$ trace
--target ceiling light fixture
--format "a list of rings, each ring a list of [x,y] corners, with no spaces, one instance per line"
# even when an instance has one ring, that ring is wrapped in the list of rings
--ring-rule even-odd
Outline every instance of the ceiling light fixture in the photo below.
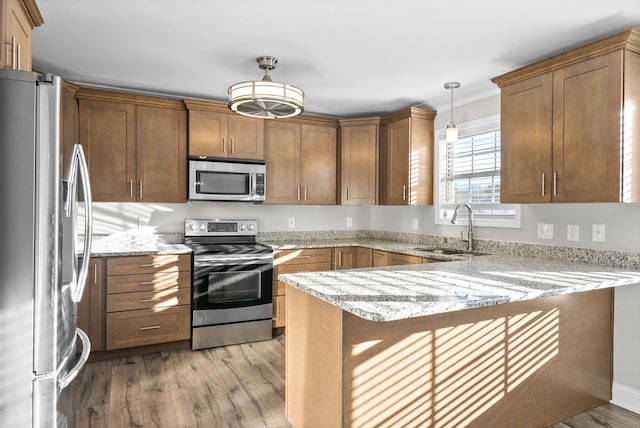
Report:
[[[460,87],[460,82],[448,82],[444,84],[444,88],[451,91],[451,98],[450,119],[450,123],[446,127],[446,142],[453,142],[457,141],[458,137],[458,130],[453,120],[453,90]]]
[[[257,60],[259,68],[265,71],[263,79],[259,81],[249,81],[237,83],[229,87],[228,91],[229,99],[229,109],[239,114],[250,117],[269,119],[286,118],[301,114],[304,110],[304,92],[295,86],[286,83],[274,82],[268,74],[269,70],[273,70],[278,61],[275,57],[267,56],[259,56]]]

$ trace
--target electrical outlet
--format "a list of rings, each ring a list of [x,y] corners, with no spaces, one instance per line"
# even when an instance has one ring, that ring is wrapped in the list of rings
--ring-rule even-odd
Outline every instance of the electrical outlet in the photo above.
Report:
[[[346,220],[346,227],[353,227],[352,217],[347,217]]]
[[[579,225],[574,225],[570,224],[568,225],[567,226],[567,240],[570,241],[579,241]]]
[[[294,217],[290,217],[289,219],[288,217],[288,228],[295,228],[295,219]]]
[[[414,230],[418,230],[419,228],[419,220],[416,218],[415,217],[412,221],[412,229]]]
[[[603,224],[592,224],[592,241],[603,242],[605,241],[605,225]]]
[[[553,224],[542,223],[538,223],[537,237],[541,239],[553,239]]]

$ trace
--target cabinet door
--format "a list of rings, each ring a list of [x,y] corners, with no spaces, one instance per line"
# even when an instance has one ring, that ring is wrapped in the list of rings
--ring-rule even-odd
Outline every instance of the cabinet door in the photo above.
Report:
[[[136,176],[135,167],[135,143],[136,133],[135,106],[130,104],[97,100],[79,99],[79,142],[83,146],[87,160],[91,183],[93,202],[128,202],[136,200],[135,185]]]
[[[87,333],[91,342],[92,351],[101,351],[105,349],[105,295],[102,258],[90,258],[89,272],[83,295],[81,300],[77,306],[77,326]]]
[[[189,133],[188,152],[189,156],[216,157],[227,157],[228,143],[227,139],[228,131],[228,114],[197,110],[189,110],[188,116],[189,128]]]
[[[333,262],[334,270],[353,269],[357,267],[357,247],[339,247],[333,249]]]
[[[264,155],[267,172],[266,203],[289,204],[300,204],[300,125],[292,123],[277,121],[270,121],[266,123],[265,134],[265,148]]]
[[[553,176],[551,171],[552,143],[552,74],[548,73],[504,87],[501,93],[501,187],[500,200],[504,203],[551,202]]]
[[[409,181],[408,183],[409,173],[410,119],[406,118],[387,124],[385,128],[386,137],[381,145],[380,186],[380,205],[405,205],[409,204]]]
[[[367,268],[372,267],[372,249],[363,247],[357,247],[357,263],[356,268]]]
[[[137,176],[136,188],[139,202],[186,202],[186,163],[186,111],[165,108],[137,106],[136,144]]]
[[[372,267],[381,267],[388,266],[388,254],[386,251],[376,250],[372,250]]]
[[[621,128],[620,119],[622,108],[622,72],[623,52],[617,51],[555,71],[553,86],[553,170],[556,175],[553,200],[559,202],[611,202],[620,200],[620,160]]]
[[[264,160],[264,119],[259,119],[251,118],[235,114],[229,114],[228,119],[229,157],[231,158]]]
[[[391,266],[402,265],[415,264],[419,264],[423,263],[423,258],[421,257],[403,254],[391,252],[388,255],[388,265]]]
[[[377,159],[378,125],[367,125],[365,126],[348,126],[343,128],[341,132],[340,168],[341,180],[341,205],[375,205],[377,200]]]
[[[33,28],[22,1],[18,0],[5,0],[6,4],[4,10],[0,11],[0,24],[6,25],[2,30],[1,50],[3,54],[0,60],[2,61],[1,65],[25,71],[31,71],[31,36]],[[12,52],[12,38],[15,37],[16,47],[16,52]],[[6,16],[2,16],[2,12],[6,12]]]
[[[312,125],[301,125],[300,173],[301,199],[301,204],[313,204],[336,205],[336,128]]]

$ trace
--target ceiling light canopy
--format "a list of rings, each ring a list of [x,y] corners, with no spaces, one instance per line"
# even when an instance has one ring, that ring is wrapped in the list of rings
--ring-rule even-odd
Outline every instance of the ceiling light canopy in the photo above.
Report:
[[[259,81],[249,81],[237,83],[229,87],[228,91],[229,99],[228,107],[233,111],[244,116],[268,119],[287,118],[301,114],[304,110],[304,92],[295,86],[286,83],[274,82],[268,74],[269,70],[273,70],[278,61],[275,57],[267,56],[259,56],[257,60],[259,68],[265,71],[263,79]]]
[[[450,119],[450,123],[446,127],[446,142],[454,142],[458,140],[458,130],[453,120],[453,90],[460,87],[460,82],[448,82],[444,84],[444,88],[451,91],[451,98]]]

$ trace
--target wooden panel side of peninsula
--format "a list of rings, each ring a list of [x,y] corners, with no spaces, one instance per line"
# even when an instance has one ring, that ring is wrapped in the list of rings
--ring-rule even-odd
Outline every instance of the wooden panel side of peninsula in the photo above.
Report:
[[[286,364],[286,414],[293,427],[357,427],[380,426],[481,427],[546,426],[610,401],[612,377],[612,315],[613,291],[608,289],[583,292],[389,322],[367,321],[290,286],[287,302],[287,325],[296,327],[287,329]]]

